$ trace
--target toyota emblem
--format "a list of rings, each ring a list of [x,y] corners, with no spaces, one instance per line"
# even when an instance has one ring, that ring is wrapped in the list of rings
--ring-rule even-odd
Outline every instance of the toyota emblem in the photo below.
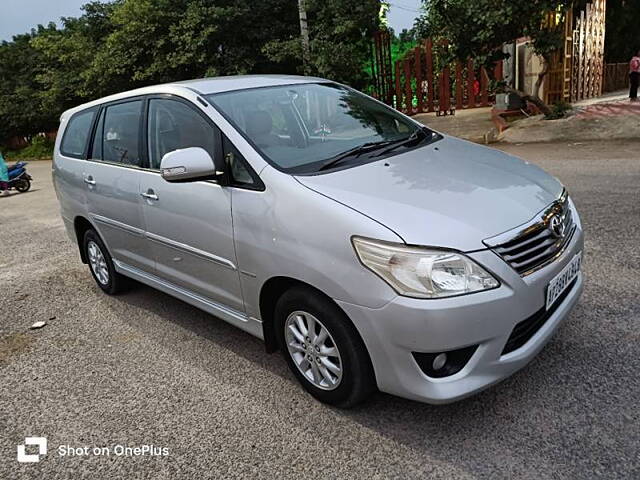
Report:
[[[557,238],[562,238],[565,233],[565,229],[564,218],[557,215],[554,215],[550,220],[549,225],[549,229],[553,235]]]

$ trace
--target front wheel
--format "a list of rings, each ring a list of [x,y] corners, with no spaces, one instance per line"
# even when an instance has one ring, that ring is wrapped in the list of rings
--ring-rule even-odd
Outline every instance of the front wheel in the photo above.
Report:
[[[95,230],[90,229],[85,232],[83,244],[84,250],[91,273],[98,286],[106,293],[112,295],[121,291],[125,285],[126,281],[125,277],[117,273],[111,257],[106,247]]]
[[[342,408],[349,408],[365,400],[375,389],[375,380],[370,358],[362,340],[346,315],[334,302],[311,289],[302,287],[295,287],[285,293],[277,302],[275,315],[279,346],[291,370],[305,389],[319,401]]]
[[[20,179],[15,183],[14,187],[18,192],[23,193],[28,191],[31,187],[31,182],[28,180],[24,179]]]

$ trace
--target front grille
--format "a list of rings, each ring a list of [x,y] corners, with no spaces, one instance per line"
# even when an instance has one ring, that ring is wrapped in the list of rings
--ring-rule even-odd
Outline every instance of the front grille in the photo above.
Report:
[[[501,257],[515,270],[522,276],[528,275],[554,260],[565,248],[572,238],[576,228],[569,202],[568,196],[565,191],[559,199],[515,234],[509,232],[485,241],[488,246]]]
[[[564,301],[575,286],[577,278],[571,284],[558,298],[548,311],[544,307],[531,316],[516,325],[513,330],[502,352],[502,356],[514,351],[525,345],[542,327]]]

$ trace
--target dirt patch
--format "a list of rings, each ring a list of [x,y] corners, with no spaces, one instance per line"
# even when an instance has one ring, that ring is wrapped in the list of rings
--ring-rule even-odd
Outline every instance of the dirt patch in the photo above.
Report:
[[[640,104],[631,104],[627,102],[604,103],[576,109],[575,114],[567,118],[556,120],[546,120],[541,116],[532,117],[514,122],[499,138],[502,142],[511,143],[581,142],[587,141],[620,140],[627,140],[640,138]]]
[[[439,132],[478,143],[487,143],[487,138],[493,136],[493,132],[495,128],[491,119],[491,108],[478,108],[474,109],[462,110],[456,111],[456,115],[450,115],[438,117],[435,113],[423,114],[415,115],[413,118],[423,124]]]
[[[8,364],[12,358],[26,352],[34,341],[34,337],[24,333],[15,333],[4,337],[0,338],[0,366]]]

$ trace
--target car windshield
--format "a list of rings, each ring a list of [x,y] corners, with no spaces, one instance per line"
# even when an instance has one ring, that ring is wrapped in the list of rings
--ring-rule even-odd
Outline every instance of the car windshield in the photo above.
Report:
[[[315,172],[343,161],[356,164],[383,152],[395,143],[407,148],[402,142],[410,143],[423,129],[394,110],[352,89],[331,83],[303,84],[249,89],[209,95],[208,98],[221,112],[265,158],[279,168],[292,173],[308,173]]]

